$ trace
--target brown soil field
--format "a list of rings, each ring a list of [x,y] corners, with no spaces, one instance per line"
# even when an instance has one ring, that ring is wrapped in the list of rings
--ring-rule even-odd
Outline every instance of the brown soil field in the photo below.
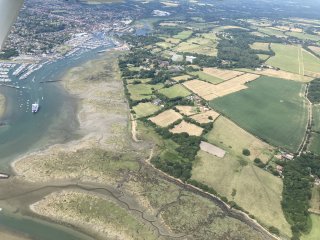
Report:
[[[159,126],[164,127],[166,127],[178,120],[182,118],[182,115],[178,113],[171,109],[166,111],[165,111],[154,117],[148,119]]]
[[[245,74],[242,72],[230,70],[225,70],[214,68],[204,68],[203,71],[205,73],[215,77],[219,78],[223,80],[229,80],[236,77]]]
[[[196,136],[200,136],[202,134],[203,130],[202,128],[190,123],[183,121],[181,123],[177,125],[172,129],[171,128],[170,132],[175,133],[185,133],[183,132],[190,134],[188,135]]]
[[[194,115],[191,118],[198,122],[199,123],[207,123],[212,122],[217,119],[220,115],[220,114],[212,110],[210,110],[208,111]],[[212,117],[212,119],[209,119],[209,117]]]

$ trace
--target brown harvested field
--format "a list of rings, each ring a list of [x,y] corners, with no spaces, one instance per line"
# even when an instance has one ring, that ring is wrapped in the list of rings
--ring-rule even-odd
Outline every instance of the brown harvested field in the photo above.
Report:
[[[166,127],[178,120],[182,118],[182,115],[178,113],[171,109],[166,111],[165,111],[154,117],[148,119],[151,121],[161,127]]]
[[[227,152],[222,149],[216,146],[206,142],[202,141],[200,145],[201,150],[206,152],[212,155],[216,156],[220,158],[223,158]]]
[[[225,70],[214,68],[204,68],[203,71],[205,73],[212,76],[219,78],[223,80],[229,80],[236,77],[245,74],[242,72],[230,70]]]
[[[308,46],[309,49],[317,54],[320,54],[320,47],[314,46]]]
[[[288,80],[292,80],[302,82],[309,82],[313,80],[313,78],[293,73],[287,72],[282,70],[268,69],[264,69],[260,71],[258,71],[248,70],[252,73],[258,74],[261,75],[273,77],[280,78]]]
[[[171,128],[170,132],[175,133],[187,133],[191,136],[200,136],[202,134],[203,130],[204,129],[196,125],[183,121],[181,123],[177,125],[172,129]]]
[[[196,121],[201,124],[203,123],[207,123],[212,122],[220,116],[220,114],[212,110],[210,110],[208,111],[191,116],[191,118],[195,120]],[[210,116],[213,119],[209,119]]]
[[[196,107],[194,106],[176,106],[176,107],[180,113],[181,113],[187,116],[193,115],[198,113]]]
[[[185,81],[189,79],[190,78],[192,78],[192,76],[188,75],[183,75],[181,76],[173,77],[172,80],[179,82],[181,81]]]
[[[183,83],[183,85],[206,100],[212,100],[216,98],[224,96],[247,88],[244,84],[251,81],[255,80],[260,77],[260,75],[249,73],[247,73],[240,76],[236,77],[231,80],[222,83],[217,85],[214,85],[203,81],[197,80],[193,80]]]

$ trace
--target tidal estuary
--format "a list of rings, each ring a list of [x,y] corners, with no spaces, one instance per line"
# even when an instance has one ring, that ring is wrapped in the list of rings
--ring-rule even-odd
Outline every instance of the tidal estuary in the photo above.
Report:
[[[6,97],[6,109],[4,114],[1,119],[0,136],[0,172],[11,173],[10,163],[19,157],[32,152],[40,150],[57,143],[63,143],[75,139],[80,136],[77,130],[79,126],[77,115],[77,100],[73,97],[69,95],[59,83],[46,81],[59,81],[66,71],[83,63],[93,59],[97,56],[102,49],[97,49],[75,54],[67,57],[44,64],[42,68],[34,72],[24,80],[20,80],[11,74],[18,66],[11,70],[9,74],[12,81],[10,85],[18,88],[0,86],[0,93]],[[12,200],[7,200],[7,193],[5,189],[1,189],[8,187],[12,193],[19,192],[22,182],[6,184],[5,180],[1,180],[0,187],[0,205],[2,203],[0,215],[0,230],[17,234],[18,239],[51,240],[61,240],[90,239],[90,237],[68,228],[33,217],[29,214],[25,215],[25,210],[26,206],[22,206],[22,212],[18,202],[12,210],[7,203]],[[37,102],[40,106],[39,112],[34,114],[31,111],[31,104]],[[23,195],[19,201],[23,201]]]

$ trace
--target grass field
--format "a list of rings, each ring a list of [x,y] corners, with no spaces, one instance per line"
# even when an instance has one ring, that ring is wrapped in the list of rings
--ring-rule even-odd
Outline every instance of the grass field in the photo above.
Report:
[[[182,40],[189,38],[193,32],[194,31],[192,31],[186,30],[188,31],[183,31],[179,33],[178,34],[173,36],[173,38],[176,38]]]
[[[260,32],[268,35],[280,37],[286,38],[289,37],[285,35],[283,31],[278,30],[270,28],[264,27],[266,28],[258,28],[259,33]]]
[[[266,60],[271,56],[263,54],[258,54],[258,56],[261,60],[265,61]]]
[[[216,50],[217,41],[210,38],[193,37],[184,42],[182,42],[174,48],[173,49],[174,51],[179,52],[197,53],[212,56],[216,56],[217,54],[217,48]]]
[[[320,36],[316,35],[309,34],[305,33],[297,32],[287,32],[286,35],[287,35],[298,38],[298,39],[305,40],[309,40],[313,41],[318,42],[320,41]]]
[[[250,46],[252,49],[259,50],[269,51],[269,43],[256,42],[250,45]]]
[[[303,96],[304,89],[304,85],[297,82],[267,77],[262,77],[248,85],[248,89],[220,98],[213,100],[210,105],[227,116],[231,119],[239,124],[239,125],[253,134],[269,142],[273,145],[282,147],[294,152],[296,151],[302,140],[305,133],[305,129],[307,124],[307,109],[305,105],[305,100]]]
[[[271,47],[276,54],[275,56],[270,58],[267,63],[273,66],[278,67],[282,70],[303,75],[308,75],[313,76],[313,74],[320,74],[320,61],[319,59],[303,49],[299,46],[290,45],[276,44],[272,44]]]
[[[316,131],[320,131],[320,105],[318,104],[319,105],[314,105],[313,108],[313,122],[314,126],[313,124],[312,128],[315,132]]]
[[[309,150],[318,155],[320,155],[320,134],[318,133],[312,133],[311,137],[311,141],[309,146],[308,149]]]
[[[298,59],[299,47],[291,45],[275,44],[271,44],[272,51],[273,50],[276,54],[275,56],[270,58],[267,62],[269,64],[273,66],[278,67],[282,70],[300,74],[301,70],[299,72],[299,61]]]
[[[216,191],[230,200],[234,201],[263,223],[269,226],[276,226],[283,234],[290,235],[290,227],[284,217],[281,206],[282,183],[281,179],[276,177],[265,171],[255,166],[249,161],[242,160],[235,156],[227,153],[225,157],[223,158],[216,157],[202,151],[199,151],[196,162],[193,167],[192,174],[192,178],[213,187]]]
[[[192,76],[188,75],[180,75],[182,76],[177,76],[172,78],[172,80],[177,81],[177,82],[189,80],[189,78],[192,78]]]
[[[312,212],[320,214],[320,186],[314,186],[312,190],[312,197],[310,203],[310,209]]]
[[[158,92],[162,94],[171,99],[173,98],[180,97],[186,97],[190,95],[192,93],[186,89],[186,88],[179,84],[177,84],[173,86],[172,87],[160,89]]]
[[[145,102],[147,103],[140,103],[137,105],[133,107],[134,112],[135,111],[137,118],[149,116],[153,114],[159,110],[160,110],[160,107],[153,104],[149,102]]]
[[[319,240],[320,232],[320,216],[318,215],[312,214],[311,216],[312,224],[312,228],[311,232],[307,235],[303,235],[301,238],[301,240]]]
[[[223,82],[224,80],[214,76],[208,74],[203,72],[204,71],[196,71],[198,72],[194,72],[188,73],[194,76],[196,76],[201,80],[215,84],[217,84]]]
[[[244,158],[252,161],[256,158],[260,158],[265,163],[272,158],[274,150],[271,146],[258,139],[241,128],[226,118],[221,116],[214,122],[214,128],[205,136],[208,142],[213,144],[225,150],[229,153],[240,158]],[[245,157],[242,153],[243,149],[249,149],[251,153],[249,157]]]
[[[127,87],[130,94],[130,98],[133,100],[135,100],[150,99],[152,96],[152,91],[155,90],[161,89],[163,86],[163,84],[152,85],[148,84],[128,84]]]

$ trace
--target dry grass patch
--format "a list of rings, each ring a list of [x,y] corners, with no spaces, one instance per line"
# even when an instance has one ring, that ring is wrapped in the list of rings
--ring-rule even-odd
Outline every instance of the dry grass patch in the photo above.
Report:
[[[251,153],[249,157],[250,160],[254,160],[255,158],[259,158],[265,163],[272,157],[273,151],[273,147],[255,137],[244,130],[226,118],[221,116],[214,122],[214,127],[206,136],[208,142],[218,146],[227,151],[231,154],[240,157],[244,157],[242,153],[243,149],[249,149]]]
[[[175,133],[188,133],[189,135],[196,136],[201,136],[202,132],[203,132],[203,128],[200,127],[196,125],[183,121],[181,123],[177,125],[172,129],[171,128],[170,132]]]
[[[236,77],[245,74],[242,72],[230,70],[225,70],[214,68],[204,68],[203,71],[205,73],[215,77],[219,78],[223,80],[229,80]]]
[[[194,106],[176,106],[176,107],[180,113],[182,113],[184,115],[188,116],[193,115],[197,113],[198,113],[197,108]]]
[[[166,111],[165,111],[154,117],[148,119],[157,125],[161,127],[166,127],[178,120],[182,118],[182,115],[178,113],[171,109]]]
[[[220,114],[212,110],[210,110],[208,111],[191,116],[191,118],[195,120],[196,121],[201,124],[203,123],[207,123],[215,121],[220,115]]]
[[[283,184],[281,179],[257,167],[253,166],[253,164],[235,157],[230,154],[226,154],[223,158],[216,157],[203,151],[198,151],[197,160],[194,165],[192,171],[192,178],[205,184],[215,189],[220,194],[235,202],[246,210],[261,222],[269,226],[275,226],[284,234],[291,235],[290,226],[287,222],[284,216],[281,205],[281,201]]]
[[[258,74],[266,76],[279,78],[288,80],[292,80],[302,82],[309,82],[313,80],[313,78],[289,72],[284,71],[282,70],[268,69],[264,69],[260,71],[245,69],[243,69],[243,71],[252,72],[250,73]]]
[[[212,100],[216,98],[224,96],[247,88],[244,84],[251,81],[255,80],[260,77],[260,76],[256,74],[247,73],[240,76],[236,77],[231,80],[222,83],[217,85],[215,85],[205,82],[198,80],[193,80],[183,83],[186,87],[206,100]]]

